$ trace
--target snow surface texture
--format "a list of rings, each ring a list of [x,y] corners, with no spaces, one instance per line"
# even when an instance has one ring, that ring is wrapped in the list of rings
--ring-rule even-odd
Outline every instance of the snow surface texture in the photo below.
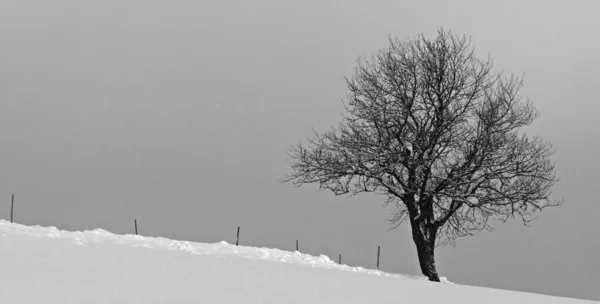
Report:
[[[596,302],[509,291],[449,284],[432,283],[421,277],[412,277],[338,264],[324,255],[317,257],[297,252],[289,252],[276,249],[235,246],[224,242],[208,244],[132,235],[117,235],[101,229],[82,232],[61,231],[53,227],[27,226],[0,221],[0,303],[124,303],[367,303],[549,303],[600,303]]]

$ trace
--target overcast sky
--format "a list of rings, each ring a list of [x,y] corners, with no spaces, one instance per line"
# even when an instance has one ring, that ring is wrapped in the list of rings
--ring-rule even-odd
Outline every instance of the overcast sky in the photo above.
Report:
[[[600,231],[597,221],[600,207],[597,197],[600,147],[598,87],[600,80],[599,1],[402,1],[258,0],[254,1],[132,0],[4,0],[0,2],[0,195],[6,206],[0,208],[0,218],[10,219],[10,194],[16,193],[15,221],[24,224],[50,226],[71,230],[102,228],[117,233],[133,233],[133,219],[137,217],[141,234],[205,242],[227,241],[234,244],[237,225],[241,227],[241,244],[293,250],[297,238],[302,252],[328,255],[335,260],[340,252],[346,264],[375,268],[377,246],[382,245],[381,268],[386,271],[419,274],[418,262],[408,225],[390,231],[382,197],[363,195],[351,198],[337,197],[312,187],[295,188],[277,181],[289,172],[286,150],[316,130],[322,131],[338,123],[346,90],[343,77],[352,75],[358,56],[369,55],[387,46],[388,35],[406,38],[422,33],[433,38],[439,26],[471,37],[479,57],[492,56],[496,69],[525,75],[524,92],[542,113],[529,132],[552,142],[557,150],[554,158],[561,181],[554,187],[555,198],[565,198],[563,207],[545,210],[529,229],[518,220],[493,224],[496,230],[458,240],[456,247],[443,247],[436,254],[439,273],[453,282],[600,300],[598,287]]]

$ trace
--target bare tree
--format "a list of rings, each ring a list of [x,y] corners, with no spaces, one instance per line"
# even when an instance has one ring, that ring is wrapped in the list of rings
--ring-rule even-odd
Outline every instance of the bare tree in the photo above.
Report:
[[[435,246],[454,242],[457,237],[471,235],[489,228],[488,221],[495,218],[504,221],[512,217],[520,217],[526,225],[545,207],[559,205],[560,201],[550,199],[550,189],[557,180],[551,157],[553,150],[552,145],[538,137],[529,137],[520,130],[534,121],[539,114],[528,99],[523,100],[519,92],[522,86],[522,78],[492,71],[492,60],[477,60],[469,38],[440,29],[435,40],[426,39],[423,35],[403,41],[391,37],[389,46],[368,60],[359,60],[354,77],[346,79],[349,92],[342,121],[337,127],[308,139],[308,145],[299,144],[291,148],[289,155],[292,172],[283,180],[298,186],[315,183],[337,195],[372,192],[386,196],[386,203],[394,207],[390,220],[394,228],[406,220],[410,223],[422,273],[432,281],[439,281],[434,258]]]

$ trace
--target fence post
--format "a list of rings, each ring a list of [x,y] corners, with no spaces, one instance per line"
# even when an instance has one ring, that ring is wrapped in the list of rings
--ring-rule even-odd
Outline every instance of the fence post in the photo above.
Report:
[[[338,264],[342,265],[341,264],[341,252],[339,255],[339,260]]]
[[[134,219],[135,233],[137,236],[138,234],[137,223],[137,219]]]
[[[296,240],[296,251],[299,251],[298,240]]]
[[[379,266],[380,252],[380,246],[378,246],[377,257],[377,270],[379,270]]]
[[[240,228],[238,225],[237,233],[236,246],[240,245],[239,244],[239,240]]]
[[[11,203],[11,223],[13,223],[13,218],[14,202],[14,194],[12,194]]]

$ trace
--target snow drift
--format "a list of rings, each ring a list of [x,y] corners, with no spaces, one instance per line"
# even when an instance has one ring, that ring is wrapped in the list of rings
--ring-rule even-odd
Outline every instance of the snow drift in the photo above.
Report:
[[[224,242],[208,244],[132,235],[117,235],[101,229],[81,232],[61,231],[53,227],[25,226],[0,220],[0,303],[124,303],[374,303],[545,303],[599,303],[590,301],[443,283],[432,283],[423,278],[395,274],[338,264],[324,255],[317,257],[305,254],[274,249],[237,246]]]

